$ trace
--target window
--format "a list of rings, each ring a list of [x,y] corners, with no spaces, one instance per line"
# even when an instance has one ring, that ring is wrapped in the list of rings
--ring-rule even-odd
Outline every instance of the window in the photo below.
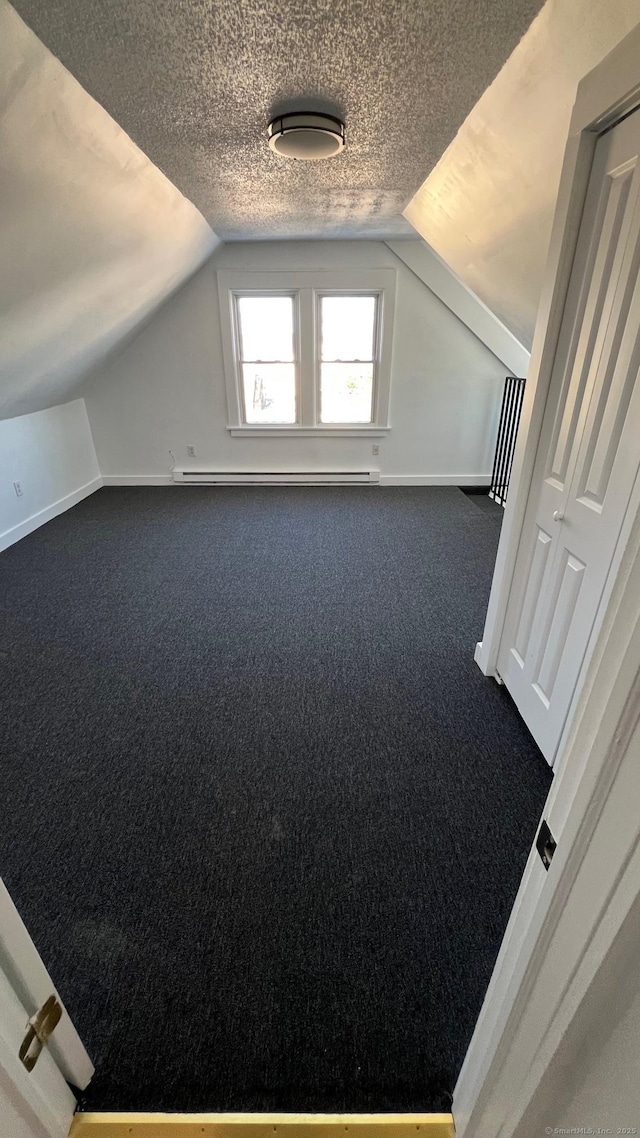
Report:
[[[236,435],[303,434],[381,435],[387,432],[395,273],[392,269],[355,273],[311,272],[237,273],[218,272],[230,431]]]
[[[320,299],[321,348],[320,353],[320,423],[371,423],[373,418],[373,386],[375,359],[375,332],[378,297],[374,295],[324,295]]]
[[[237,319],[239,338],[239,359],[242,375],[242,385],[244,420],[247,424],[292,424],[296,422],[296,363],[294,349],[293,298],[289,296],[249,296],[237,296]]]

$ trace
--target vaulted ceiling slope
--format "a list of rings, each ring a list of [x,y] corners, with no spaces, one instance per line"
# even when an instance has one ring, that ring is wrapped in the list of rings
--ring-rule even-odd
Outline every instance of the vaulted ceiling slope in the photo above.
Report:
[[[6,0],[0,0],[0,259],[0,418],[7,418],[65,401],[83,376],[201,265],[219,241],[205,220],[33,34]]]
[[[531,346],[570,117],[578,82],[640,22],[640,0],[549,0],[494,81],[476,104],[456,137],[406,209],[405,216],[451,268],[527,348]]]
[[[349,236],[392,237],[412,232],[400,213],[451,140],[461,123],[504,62],[540,7],[540,0],[306,0],[124,0],[15,0],[16,7],[34,30],[88,90],[199,209],[222,239]],[[291,162],[271,154],[264,141],[269,115],[295,106],[338,111],[346,117],[348,147],[341,156],[319,165]]]

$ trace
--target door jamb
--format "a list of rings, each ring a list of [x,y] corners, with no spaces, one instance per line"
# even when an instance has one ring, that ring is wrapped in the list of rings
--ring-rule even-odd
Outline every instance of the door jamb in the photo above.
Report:
[[[548,984],[551,945],[590,843],[640,719],[640,512],[636,512],[611,590],[606,598],[598,635],[561,742],[557,772],[544,813],[560,843],[548,875],[532,849],[476,1028],[455,1090],[453,1111],[459,1138],[512,1138],[517,1129],[590,985],[594,984],[632,903],[638,896],[637,883],[629,883],[628,866],[640,846],[640,831],[630,836],[627,860],[608,869],[619,872],[607,906],[585,917],[571,942],[565,984],[559,997],[543,1013],[540,999],[539,1035],[524,1041],[519,1029],[525,1014],[530,1014],[534,988],[536,1003]],[[579,85],[567,145],[533,353],[512,482],[482,645],[476,649],[476,660],[486,675],[493,675],[520,535],[587,187],[597,137],[640,104],[640,26],[630,33]],[[504,1090],[507,1070],[510,1090],[506,1100]]]

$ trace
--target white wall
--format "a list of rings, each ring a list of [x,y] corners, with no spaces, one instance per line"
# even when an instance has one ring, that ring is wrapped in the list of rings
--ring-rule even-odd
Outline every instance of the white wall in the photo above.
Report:
[[[0,421],[0,550],[5,548],[101,486],[100,474],[84,400],[78,399],[69,403],[26,415]],[[21,484],[22,495],[17,497],[13,484],[16,480]]]
[[[168,302],[136,339],[92,376],[84,392],[102,474],[106,480],[168,480],[173,461],[179,467],[193,465],[225,470],[340,469],[378,469],[394,480],[478,482],[489,478],[505,368],[383,243],[363,241],[324,241],[320,242],[246,243],[222,246],[196,277]],[[215,269],[364,268],[396,267],[398,276],[391,391],[391,435],[380,440],[341,438],[231,438],[228,430]],[[187,445],[197,447],[197,462],[187,459]],[[372,457],[372,444],[380,442],[380,457]]]
[[[571,111],[579,80],[599,63],[640,20],[640,0],[548,0],[496,78],[469,114],[458,134],[405,210],[405,217],[475,294],[494,312],[527,348],[531,347]]]
[[[65,402],[82,376],[202,264],[218,241],[200,213],[151,162],[35,36],[5,0],[0,0],[0,259],[0,419]]]
[[[530,360],[530,354],[498,318],[455,274],[425,241],[420,239],[405,240],[386,240],[385,244],[403,261],[428,288],[446,304],[496,357],[503,362],[510,375],[527,377]]]

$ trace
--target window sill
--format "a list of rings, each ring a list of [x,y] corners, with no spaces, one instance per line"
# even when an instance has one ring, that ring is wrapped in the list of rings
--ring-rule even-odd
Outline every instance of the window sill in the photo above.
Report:
[[[378,426],[369,424],[361,426],[354,425],[348,426],[318,426],[314,427],[296,426],[228,426],[227,429],[232,437],[250,438],[255,437],[359,437],[369,438],[383,437],[390,433],[391,428]]]

